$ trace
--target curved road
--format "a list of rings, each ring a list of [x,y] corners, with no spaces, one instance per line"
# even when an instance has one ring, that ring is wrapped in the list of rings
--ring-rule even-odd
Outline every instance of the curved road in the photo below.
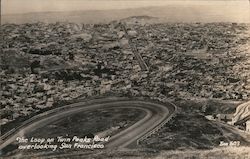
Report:
[[[20,127],[11,134],[7,135],[7,137],[3,138],[4,135],[0,137],[3,141],[0,146],[0,150],[14,141],[15,141],[16,137],[25,135],[25,134],[59,119],[78,112],[83,111],[96,109],[101,108],[134,108],[142,110],[148,114],[145,117],[126,129],[115,135],[111,137],[109,141],[106,145],[106,147],[111,148],[122,148],[129,147],[135,144],[138,139],[142,137],[150,131],[151,131],[155,128],[160,124],[169,118],[175,110],[175,106],[171,103],[163,104],[156,103],[148,101],[145,101],[134,99],[133,100],[125,98],[114,98],[96,99],[96,100],[81,102],[69,105],[59,108],[40,114],[38,120],[36,116],[29,123],[24,125]]]

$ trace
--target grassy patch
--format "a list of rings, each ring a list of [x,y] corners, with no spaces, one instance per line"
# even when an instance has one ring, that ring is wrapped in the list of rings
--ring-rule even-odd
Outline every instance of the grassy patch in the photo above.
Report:
[[[32,133],[27,135],[29,136],[40,137],[51,137],[64,136],[67,134],[68,136],[72,136],[76,135],[79,136],[83,136],[83,137],[89,134],[95,134],[99,132],[104,131],[113,127],[119,127],[119,130],[123,129],[131,125],[140,119],[146,114],[142,112],[143,111],[136,109],[122,108],[116,109],[118,108],[113,108],[109,109],[100,109],[89,111],[80,112],[64,118],[59,120],[44,127],[38,129]]]
[[[234,131],[215,121],[210,121],[205,118],[205,113],[207,112],[202,112],[202,108],[205,104],[212,111],[209,113],[223,113],[232,112],[233,109],[235,109],[234,104],[229,104],[213,101],[202,102],[192,101],[179,101],[175,103],[180,107],[180,111],[175,118],[165,125],[158,133],[153,135],[141,143],[141,147],[153,149],[158,150],[174,150],[211,149],[217,147],[221,141],[227,142],[234,141],[240,141],[242,145],[248,145],[250,144],[241,134]],[[226,105],[229,105],[227,109],[226,110]]]
[[[30,133],[27,133],[26,136],[28,138],[34,137],[39,138],[56,138],[59,136],[67,137],[71,137],[75,136],[84,138],[85,136],[92,137],[97,134],[104,133],[109,136],[111,136],[125,129],[144,117],[146,113],[138,109],[124,108],[111,108],[107,109],[101,109],[79,112],[61,119],[39,128]],[[17,143],[14,143],[4,148],[3,153],[13,151],[11,152],[17,154],[21,151],[17,150]],[[22,150],[22,153],[26,154],[37,152],[44,152],[40,150]],[[74,149],[66,150],[61,150],[57,149],[55,153],[59,153],[63,151],[74,151]],[[55,144],[59,145],[62,143],[55,142]]]

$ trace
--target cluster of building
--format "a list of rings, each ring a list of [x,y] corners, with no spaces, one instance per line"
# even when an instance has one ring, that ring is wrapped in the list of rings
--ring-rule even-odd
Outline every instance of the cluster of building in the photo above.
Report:
[[[210,98],[245,100],[249,98],[250,89],[249,88],[250,84],[249,81],[250,77],[249,70],[250,67],[249,62],[249,47],[249,34],[247,34],[241,26],[234,24],[160,24],[154,25],[144,26],[136,28],[139,33],[140,29],[143,33],[136,39],[137,45],[141,50],[142,55],[145,59],[151,68],[156,68],[155,72],[161,76],[157,77],[162,80],[168,85],[172,84],[171,90],[176,89],[180,96],[186,97],[187,96]],[[165,71],[161,69],[165,67]]]
[[[246,72],[243,77],[236,70],[249,70],[249,65],[241,66],[242,62],[246,62],[238,52],[245,51],[245,46],[238,50],[239,46],[247,45],[249,38],[241,36],[247,26],[236,24],[173,24],[129,25],[114,22],[109,24],[81,25],[70,23],[62,23],[48,24],[42,23],[15,25],[11,24],[6,24],[2,26],[5,34],[4,41],[1,45],[3,53],[0,59],[1,63],[0,77],[1,81],[1,106],[1,124],[3,125],[21,116],[29,115],[42,109],[54,106],[56,102],[60,101],[91,97],[109,93],[130,96],[142,96],[160,100],[164,100],[170,97],[175,98],[215,98],[244,100],[250,97],[249,81],[250,75]],[[131,47],[132,42],[150,69],[142,71]],[[125,25],[130,39],[126,38],[124,30],[121,25]],[[18,65],[15,61],[19,61]]]

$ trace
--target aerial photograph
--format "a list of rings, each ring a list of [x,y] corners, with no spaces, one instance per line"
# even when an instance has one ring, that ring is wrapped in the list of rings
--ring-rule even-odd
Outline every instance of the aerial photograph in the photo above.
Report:
[[[6,159],[250,159],[250,0],[0,0],[1,7],[0,32],[0,159]]]

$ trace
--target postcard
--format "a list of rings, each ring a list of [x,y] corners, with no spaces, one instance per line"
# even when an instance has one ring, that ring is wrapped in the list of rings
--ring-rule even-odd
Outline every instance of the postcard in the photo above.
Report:
[[[188,159],[237,159],[250,158],[250,0],[244,0],[1,0],[0,85],[0,125],[1,131],[0,158],[7,159],[45,159],[49,158],[58,159]]]

